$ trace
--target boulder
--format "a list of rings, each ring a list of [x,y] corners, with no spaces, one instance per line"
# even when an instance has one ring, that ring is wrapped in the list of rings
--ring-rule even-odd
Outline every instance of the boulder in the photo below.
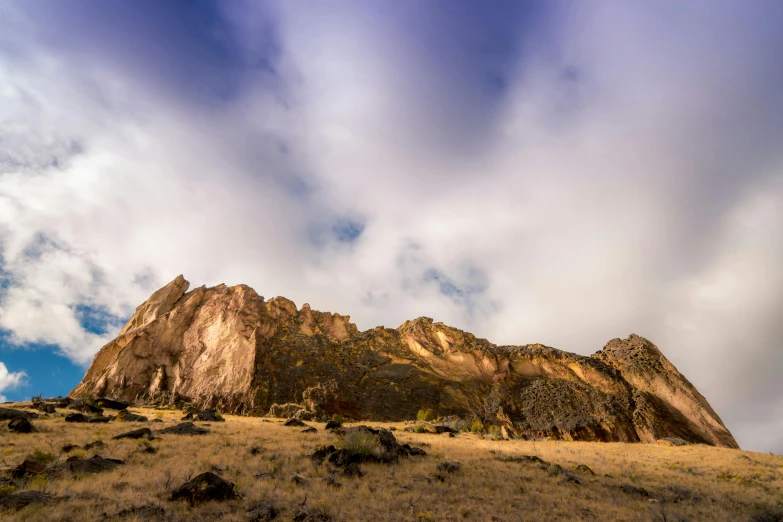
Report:
[[[148,422],[148,417],[132,413],[125,408],[117,413],[115,420],[118,422]]]
[[[162,434],[187,435],[200,435],[208,433],[208,430],[196,426],[191,422],[184,422],[158,431],[157,433]]]
[[[108,423],[115,419],[115,417],[113,416],[97,416],[93,417],[89,417],[87,420],[88,423]]]
[[[67,471],[77,474],[94,474],[112,470],[125,463],[124,461],[116,459],[104,458],[98,455],[95,455],[88,459],[84,459],[74,456],[70,457],[63,463],[56,465],[51,472],[56,473]]]
[[[309,426],[299,432],[303,433],[317,433],[317,428]]]
[[[225,421],[216,410],[212,409],[205,409],[192,414],[195,421],[214,422],[223,422]]]
[[[328,430],[338,429],[342,427],[342,424],[338,422],[331,420],[326,423],[325,429]]]
[[[288,418],[283,424],[284,426],[293,427],[303,427],[307,426],[305,423],[300,420],[296,418]]]
[[[97,405],[103,408],[111,409],[120,411],[125,410],[131,405],[127,402],[114,400],[106,398],[101,398],[94,401]]]
[[[81,423],[85,423],[88,422],[88,418],[84,415],[80,413],[73,413],[75,414],[70,414],[65,417],[65,422]]]
[[[46,469],[46,465],[43,463],[35,459],[31,454],[25,457],[23,462],[14,468],[11,472],[11,478],[18,479],[43,473]]]
[[[18,433],[30,433],[34,430],[32,425],[28,419],[24,418],[17,418],[9,421],[8,427],[11,432]]]
[[[32,419],[37,418],[38,415],[34,413],[15,409],[7,408],[0,408],[0,421],[13,420],[19,418],[23,418],[28,420]]]
[[[149,440],[153,438],[152,431],[148,428],[140,428],[135,430],[134,430],[117,435],[111,438],[116,440],[129,438],[130,439],[138,439],[145,438]]]
[[[33,408],[44,413],[51,414],[56,413],[56,409],[55,404],[44,402],[38,402],[33,404]]]
[[[223,479],[217,475],[211,472],[206,472],[199,475],[182,485],[173,492],[171,496],[171,500],[186,500],[191,505],[195,505],[209,501],[220,501],[233,500],[239,498],[234,489],[234,484]]]

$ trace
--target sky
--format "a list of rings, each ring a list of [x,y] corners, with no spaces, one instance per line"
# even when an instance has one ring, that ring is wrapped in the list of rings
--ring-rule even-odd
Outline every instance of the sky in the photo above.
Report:
[[[783,453],[783,168],[783,4],[775,0],[622,2],[611,0],[485,2],[402,0],[398,2],[147,1],[121,2],[0,0],[0,400],[64,394],[77,384],[97,350],[113,338],[138,304],[181,272],[193,286],[246,283],[268,298],[280,295],[321,310],[348,314],[361,330],[427,316],[501,344],[541,343],[588,356],[612,339],[636,333],[650,339],[707,398],[744,449]]]

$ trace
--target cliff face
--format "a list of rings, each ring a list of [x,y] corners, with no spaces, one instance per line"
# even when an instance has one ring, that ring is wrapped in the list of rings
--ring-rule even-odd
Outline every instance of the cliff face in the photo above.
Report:
[[[650,442],[671,436],[720,446],[737,447],[736,442],[704,398],[649,341],[635,335],[610,341],[605,348],[589,358],[540,345],[500,346],[424,317],[405,323],[396,330],[380,327],[360,333],[347,316],[311,310],[307,303],[300,309],[282,296],[266,301],[248,286],[200,288],[188,292],[189,283],[180,275],[140,306],[116,339],[101,349],[80,384],[70,394],[76,397],[94,396],[145,402],[189,401],[197,405],[242,414],[265,414],[273,404],[300,403],[322,415],[339,414],[369,421],[414,419],[418,410],[430,408],[438,415],[475,416],[502,421],[524,434],[565,439],[635,442]]]

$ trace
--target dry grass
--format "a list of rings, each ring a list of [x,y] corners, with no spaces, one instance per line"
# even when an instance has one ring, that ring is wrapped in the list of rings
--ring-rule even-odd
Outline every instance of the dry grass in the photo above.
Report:
[[[158,505],[165,509],[167,520],[247,520],[246,512],[260,502],[269,502],[282,511],[276,520],[291,520],[302,502],[313,512],[321,512],[336,520],[415,521],[430,520],[532,520],[647,520],[748,520],[760,509],[783,510],[783,457],[697,445],[684,447],[576,442],[493,441],[468,432],[453,437],[402,432],[403,423],[379,425],[397,427],[395,434],[400,442],[423,444],[428,456],[407,458],[394,465],[363,464],[364,478],[337,478],[342,488],[327,486],[328,463],[316,468],[307,456],[320,444],[339,444],[338,437],[323,430],[323,424],[309,423],[320,430],[314,434],[300,434],[299,429],[283,427],[280,420],[225,416],[226,422],[210,423],[208,436],[168,436],[149,442],[130,440],[111,441],[111,436],[145,425],[155,430],[178,423],[182,412],[132,409],[162,423],[155,423],[66,424],[60,415],[33,421],[39,431],[28,435],[10,433],[4,425],[0,429],[0,458],[5,468],[12,468],[36,450],[51,453],[61,461],[68,457],[59,450],[65,443],[82,445],[101,438],[107,445],[95,451],[80,451],[87,457],[95,454],[124,460],[126,464],[114,471],[90,476],[66,476],[49,480],[39,477],[29,481],[21,490],[40,490],[69,499],[52,505],[33,505],[16,512],[0,513],[0,519],[32,521],[99,520],[133,506]],[[213,502],[192,508],[185,503],[168,501],[172,489],[194,476],[210,469],[235,484],[243,499],[224,503]],[[548,471],[536,465],[501,461],[502,456],[535,455],[577,477],[581,484],[570,482],[554,468]],[[461,470],[437,480],[436,465],[443,461],[460,461]],[[618,489],[624,483],[647,489],[651,499],[630,495]],[[595,476],[573,470],[582,463],[594,470]],[[290,481],[295,474],[308,479],[305,485],[295,485]],[[157,449],[156,454],[143,451],[148,444]]]

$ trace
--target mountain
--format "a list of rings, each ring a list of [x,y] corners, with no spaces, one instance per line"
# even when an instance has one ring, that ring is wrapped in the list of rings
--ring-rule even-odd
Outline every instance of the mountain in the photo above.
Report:
[[[321,417],[337,414],[363,420],[414,420],[418,411],[430,409],[438,416],[472,417],[503,424],[521,436],[576,440],[647,442],[676,437],[689,441],[735,448],[739,446],[705,398],[694,387],[651,342],[639,336],[611,340],[603,349],[588,357],[540,345],[500,346],[424,317],[408,321],[396,329],[378,327],[360,333],[348,316],[312,310],[306,303],[299,310],[292,301],[279,296],[267,301],[247,285],[203,287],[188,291],[189,283],[180,275],[142,304],[114,340],[100,350],[80,384],[71,393],[71,397],[102,397],[146,403],[170,404],[188,402],[194,406],[217,408],[225,412],[252,415],[265,415],[273,406],[296,402]]]

